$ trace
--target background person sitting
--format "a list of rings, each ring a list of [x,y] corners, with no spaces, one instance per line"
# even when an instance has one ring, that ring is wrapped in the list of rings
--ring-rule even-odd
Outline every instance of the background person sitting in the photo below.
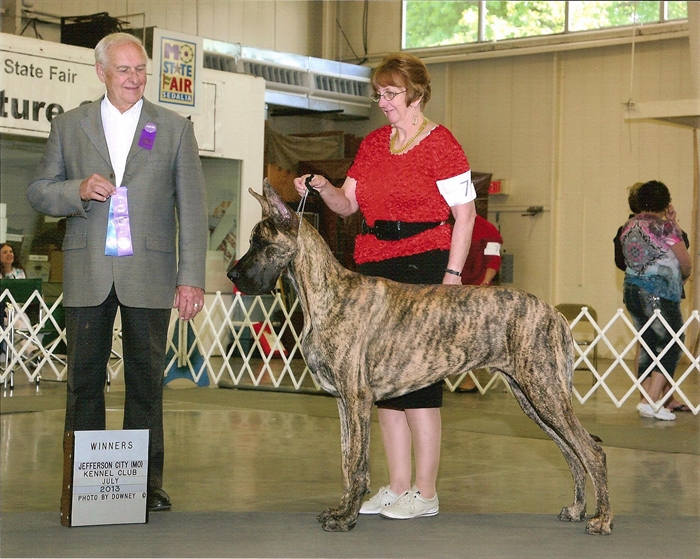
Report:
[[[8,243],[3,243],[0,247],[0,278],[5,279],[26,279],[26,274],[24,268],[16,257],[12,245]],[[6,312],[5,308],[7,303],[3,300],[0,304],[0,328],[5,328],[6,324]],[[5,341],[0,344],[0,361],[4,362],[6,353]]]
[[[0,247],[0,262],[1,266],[0,273],[0,278],[5,279],[26,279],[26,274],[24,268],[15,254],[14,249],[10,243],[3,243]]]
[[[498,228],[478,214],[475,219],[470,249],[462,271],[461,282],[466,285],[490,286],[500,269],[501,263],[500,251],[503,240]],[[462,382],[454,391],[458,393],[475,393],[479,390],[471,376],[467,375]]]

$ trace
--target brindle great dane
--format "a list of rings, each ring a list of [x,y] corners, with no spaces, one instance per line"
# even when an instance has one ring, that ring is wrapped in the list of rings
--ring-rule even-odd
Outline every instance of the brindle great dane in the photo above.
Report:
[[[587,522],[586,531],[591,534],[610,534],[613,526],[608,490],[605,453],[575,416],[571,400],[574,351],[571,333],[565,318],[552,307],[532,295],[509,288],[435,285],[409,285],[354,273],[341,266],[316,230],[292,211],[266,180],[263,197],[249,190],[262,206],[263,218],[253,229],[248,252],[228,271],[228,276],[245,294],[269,294],[284,271],[297,292],[304,315],[302,351],[312,375],[323,388],[337,398],[340,419],[344,492],[338,508],[328,508],[317,517],[326,531],[349,531],[356,523],[362,499],[369,487],[369,450],[371,410],[374,402],[415,390],[466,370],[486,367],[503,375],[526,415],[536,422],[559,447],[571,470],[575,488],[573,504],[562,509],[558,519],[577,522],[585,518],[586,473],[592,478],[596,499],[596,515]]]

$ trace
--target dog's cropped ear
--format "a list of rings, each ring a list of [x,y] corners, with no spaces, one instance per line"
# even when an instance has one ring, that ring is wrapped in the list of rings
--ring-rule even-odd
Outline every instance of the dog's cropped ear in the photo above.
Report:
[[[251,189],[249,191],[259,202],[262,207],[263,218],[272,218],[276,224],[295,233],[298,227],[299,223],[298,217],[284,201],[270,183],[266,177],[263,184],[263,190],[264,196],[261,196]]]
[[[255,191],[251,188],[247,189],[251,195],[259,202],[262,208],[262,214],[263,218],[267,218],[270,214],[270,205],[265,197],[262,196]]]

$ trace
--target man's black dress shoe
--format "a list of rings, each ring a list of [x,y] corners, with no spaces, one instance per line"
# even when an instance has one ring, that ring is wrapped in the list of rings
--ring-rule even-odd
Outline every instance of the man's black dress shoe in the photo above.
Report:
[[[167,493],[162,489],[157,489],[153,490],[149,490],[147,497],[147,505],[148,511],[154,512],[163,511],[171,510],[171,502]]]

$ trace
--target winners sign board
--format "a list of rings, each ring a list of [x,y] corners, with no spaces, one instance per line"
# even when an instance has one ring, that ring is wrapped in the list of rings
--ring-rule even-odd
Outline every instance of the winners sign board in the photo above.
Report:
[[[149,430],[101,430],[66,432],[64,440],[64,483],[61,510],[61,523],[66,526],[76,526],[139,523],[145,523],[147,519],[148,446]]]

